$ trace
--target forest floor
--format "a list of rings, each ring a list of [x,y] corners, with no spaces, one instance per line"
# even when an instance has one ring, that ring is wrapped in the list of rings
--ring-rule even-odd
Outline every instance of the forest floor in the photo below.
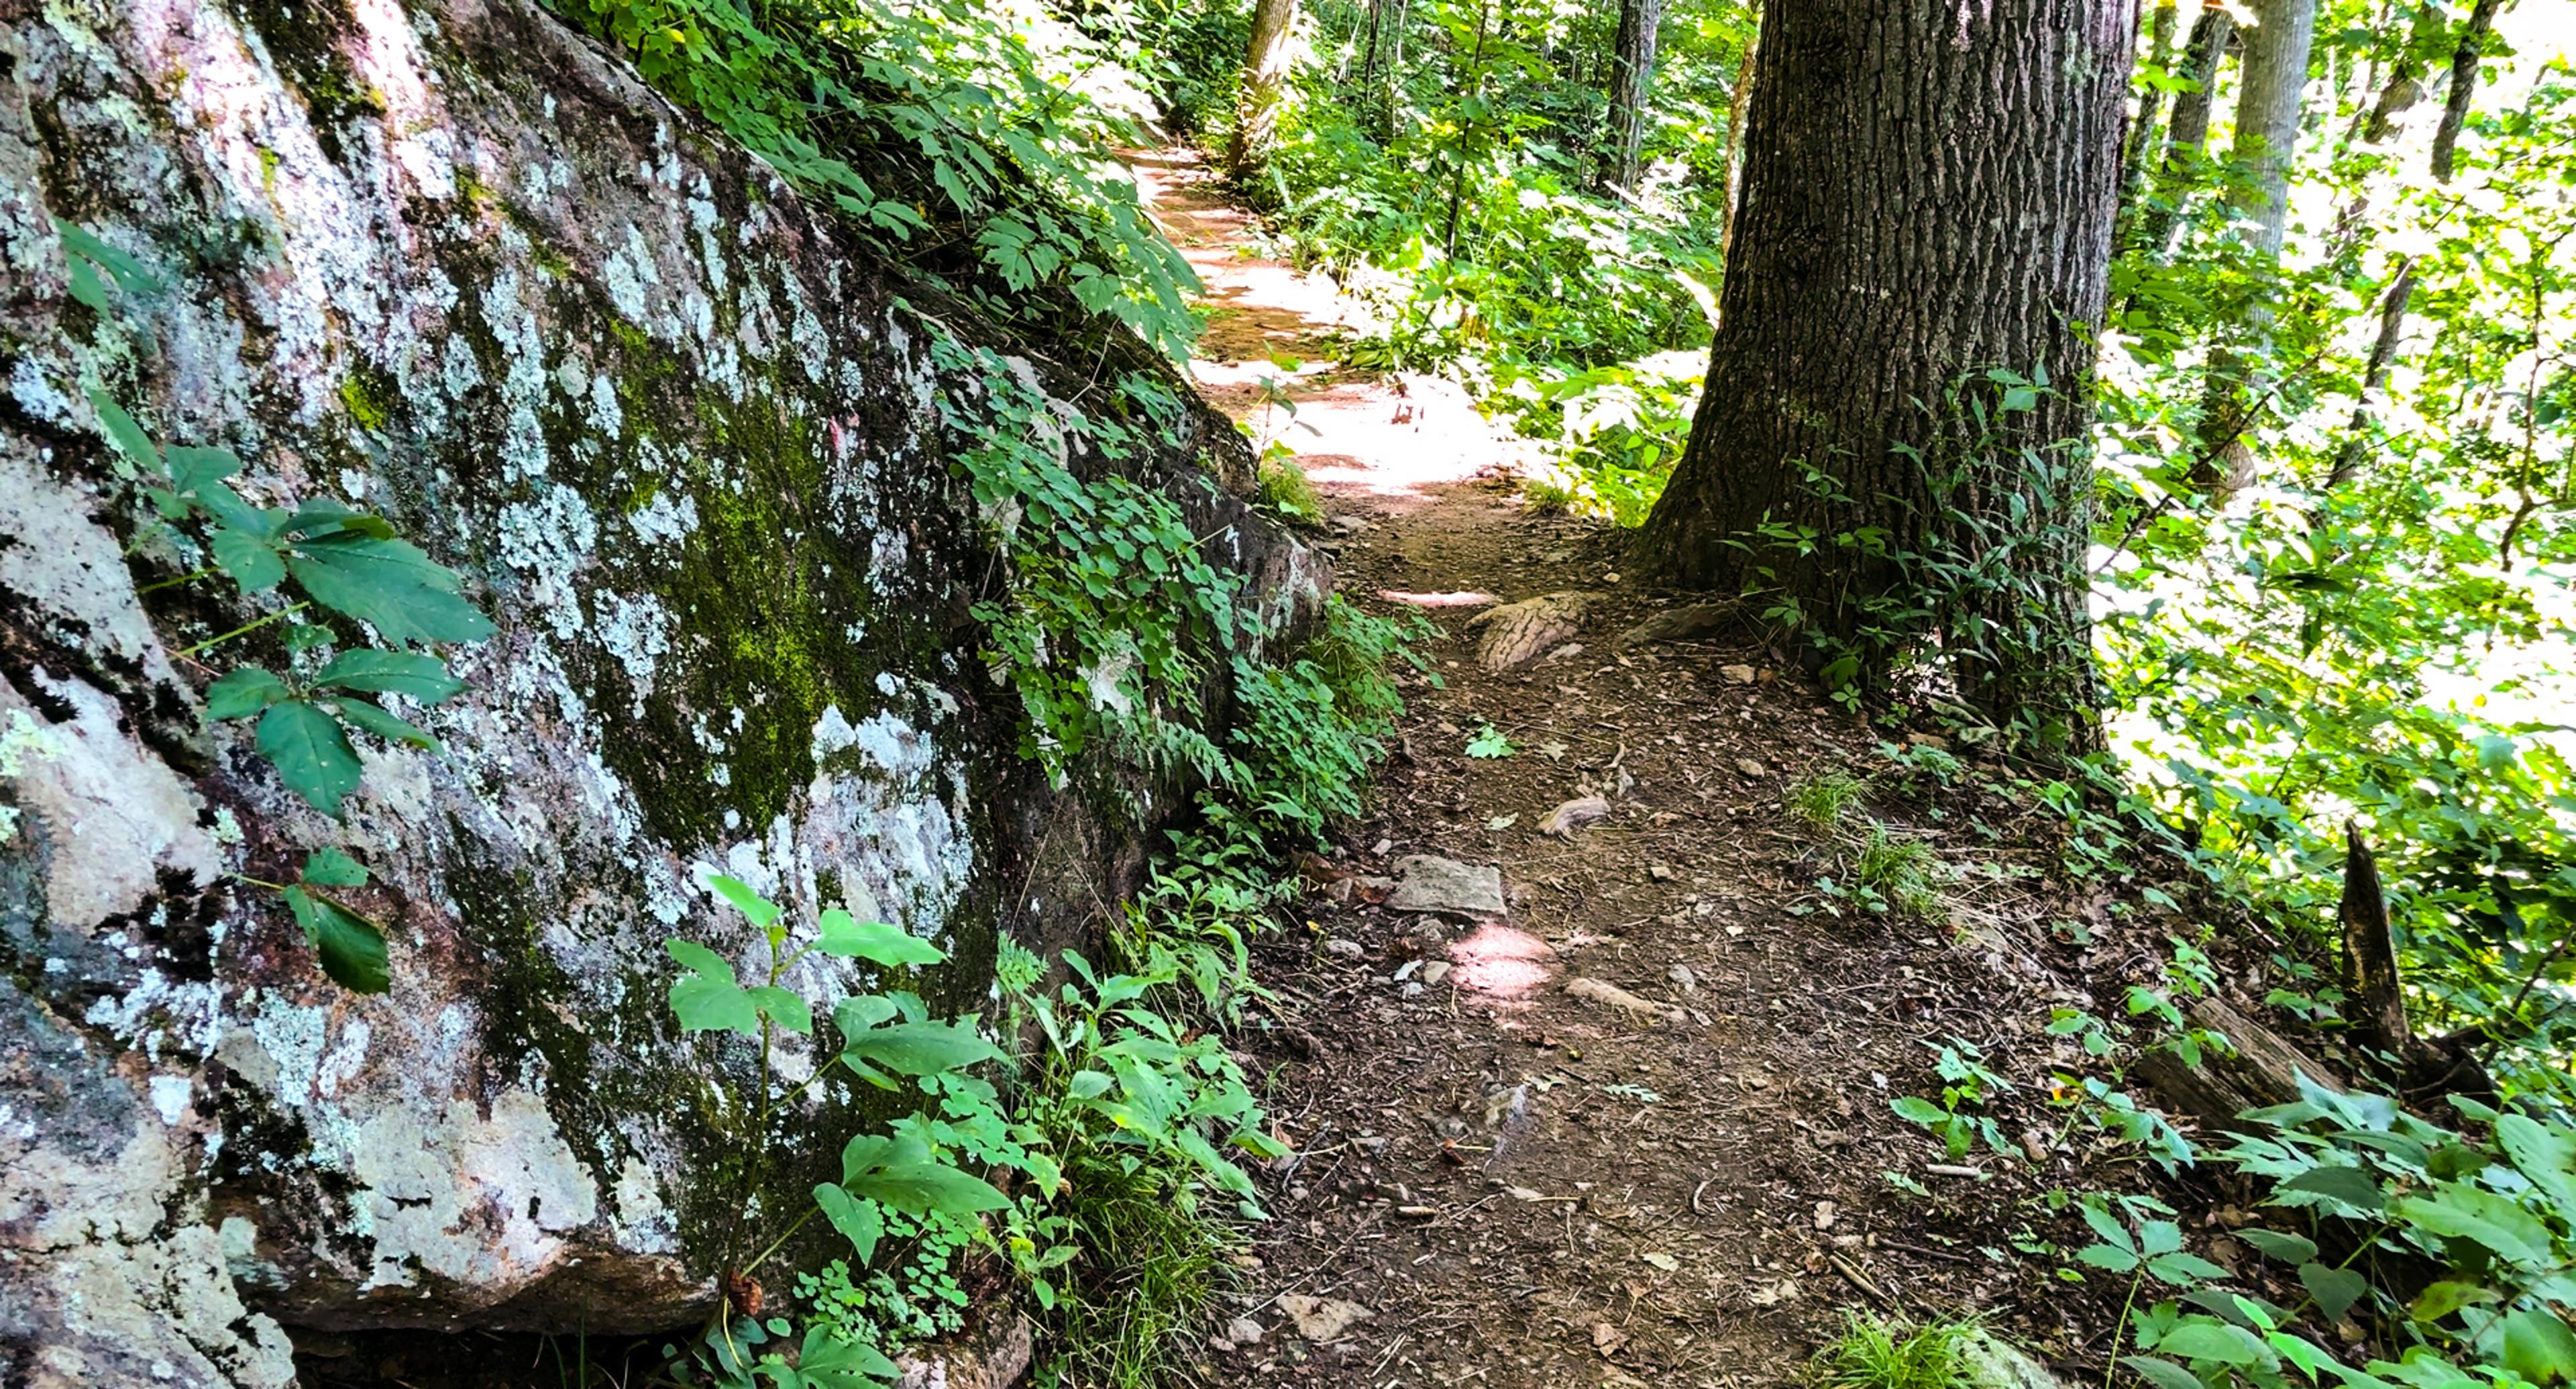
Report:
[[[1311,930],[1257,946],[1256,971],[1281,1020],[1261,1053],[1279,1126],[1299,1152],[1263,1178],[1269,1213],[1200,1354],[1209,1385],[1735,1386],[1783,1383],[1852,1309],[1878,1318],[1977,1314],[2048,1362],[2101,1362],[2121,1291],[2061,1281],[2049,1200],[2091,1155],[2061,1133],[2008,1131],[2045,1160],[1951,1159],[1889,1100],[1938,1092],[1933,1045],[1957,1037],[2026,1062],[2056,1049],[2043,1030],[2051,1004],[2091,1005],[2078,980],[2106,969],[2050,932],[2073,908],[2041,876],[2057,849],[2001,827],[2025,814],[1988,791],[1871,809],[1934,847],[1952,880],[1945,923],[1858,911],[1818,890],[1835,852],[1783,811],[1784,791],[1804,776],[1878,762],[1876,735],[1740,635],[1622,648],[1619,634],[1664,605],[1620,581],[1621,534],[1602,524],[1533,513],[1509,480],[1521,448],[1444,379],[1336,369],[1336,343],[1367,311],[1331,281],[1262,257],[1253,226],[1191,154],[1161,152],[1138,161],[1152,210],[1204,279],[1213,320],[1194,370],[1208,398],[1292,447],[1321,494],[1341,592],[1380,612],[1413,605],[1444,631],[1429,650],[1440,682],[1412,681],[1395,753],[1364,819],[1309,865]],[[1580,634],[1508,672],[1481,669],[1466,623],[1484,603],[1570,590],[1594,595]],[[1372,905],[1408,854],[1499,867],[1508,911],[1479,919]],[[1538,828],[1559,803],[1597,791],[1610,814],[1559,839]],[[1509,739],[1509,756],[1472,758],[1466,745],[1487,724]]]

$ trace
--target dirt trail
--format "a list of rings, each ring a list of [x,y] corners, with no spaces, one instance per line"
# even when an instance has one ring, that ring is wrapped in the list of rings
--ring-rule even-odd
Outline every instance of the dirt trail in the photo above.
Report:
[[[2003,1244],[2003,1190],[1926,1171],[1940,1154],[1888,1112],[1890,1095],[1934,1091],[1920,1037],[1956,1033],[1990,1044],[2045,1008],[2044,973],[2009,949],[1921,927],[1792,910],[1814,903],[1812,847],[1780,814],[1784,785],[1815,768],[1860,761],[1869,740],[1756,650],[1708,640],[1621,650],[1616,637],[1656,606],[1617,584],[1617,537],[1598,525],[1529,514],[1492,472],[1512,449],[1448,383],[1333,370],[1333,334],[1363,312],[1325,281],[1250,255],[1244,223],[1191,158],[1156,155],[1140,167],[1157,215],[1206,280],[1216,317],[1195,370],[1209,397],[1242,417],[1259,412],[1271,352],[1302,357],[1293,444],[1325,498],[1342,591],[1383,610],[1394,595],[1597,593],[1575,643],[1507,674],[1477,668],[1468,600],[1432,607],[1442,688],[1412,684],[1400,745],[1365,822],[1311,876],[1331,886],[1309,898],[1313,938],[1270,942],[1257,963],[1287,1022],[1264,1055],[1282,1130],[1300,1154],[1265,1180],[1269,1210],[1241,1296],[1222,1310],[1200,1374],[1225,1385],[1747,1385],[1781,1383],[1848,1307],[1949,1311],[2021,1306],[2014,1328],[2048,1354],[2083,1344]],[[1417,853],[1500,867],[1509,915],[1481,922],[1370,905],[1371,883]],[[1556,804],[1594,790],[1609,797],[1610,816],[1561,840],[1537,828]],[[1487,722],[1510,738],[1510,757],[1470,759],[1467,741]],[[1646,1011],[1590,996],[1581,979],[1615,985]],[[1929,1199],[1899,1193],[1889,1170],[1933,1188]]]

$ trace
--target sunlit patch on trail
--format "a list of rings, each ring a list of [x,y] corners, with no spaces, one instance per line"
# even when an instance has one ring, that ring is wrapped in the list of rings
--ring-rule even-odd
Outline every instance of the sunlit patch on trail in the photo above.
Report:
[[[1546,942],[1515,928],[1489,923],[1448,947],[1457,970],[1452,977],[1461,991],[1505,1002],[1529,999],[1555,976],[1555,952]]]

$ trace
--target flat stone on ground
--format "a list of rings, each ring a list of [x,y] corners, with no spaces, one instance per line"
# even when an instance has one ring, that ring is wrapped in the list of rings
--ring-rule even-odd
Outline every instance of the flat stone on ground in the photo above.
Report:
[[[1408,855],[1395,861],[1397,884],[1387,903],[1390,910],[1401,912],[1431,912],[1500,918],[1508,912],[1498,867],[1469,865],[1433,855]]]

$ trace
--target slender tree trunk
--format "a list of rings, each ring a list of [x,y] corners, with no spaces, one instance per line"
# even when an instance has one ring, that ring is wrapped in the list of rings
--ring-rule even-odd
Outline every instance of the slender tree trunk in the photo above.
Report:
[[[2241,181],[2229,198],[2249,236],[2257,270],[2249,301],[2237,315],[2234,336],[2212,350],[2201,421],[2200,446],[2190,478],[2193,486],[2222,499],[2251,481],[2255,457],[2245,439],[2259,405],[2252,385],[2267,354],[2272,320],[2270,290],[2287,229],[2288,195],[2313,40],[2316,0],[2251,0],[2255,23],[2247,30],[2231,162]]]
[[[2123,154],[2123,216],[2131,211],[2128,203],[2144,188],[2152,150],[2155,145],[2163,93],[2161,86],[2151,85],[2138,97],[2138,108],[2129,126]],[[2157,0],[2149,25],[2149,49],[2145,69],[2160,76],[2166,73],[2172,63],[2172,50],[2177,24],[2177,0]]]
[[[1372,88],[1378,68],[1380,40],[1386,0],[1370,0],[1367,11],[1367,32],[1360,85],[1364,91]]]
[[[1635,547],[1643,574],[1682,586],[1758,589],[1774,612],[1795,609],[1800,632],[1829,678],[1873,679],[1907,642],[1942,635],[1964,698],[2008,729],[2023,720],[2060,748],[2096,742],[2083,570],[2090,480],[2085,387],[2106,295],[2135,0],[1995,0],[1967,8],[1934,0],[1803,0],[1765,7],[1736,220],[1709,373],[1687,448]],[[2050,390],[1971,382],[1985,420],[1948,408],[1965,373],[1993,368],[2044,379]],[[1922,570],[1925,556],[1974,571],[1945,591]]]
[[[2479,66],[2500,0],[2477,0],[2453,57],[2450,72],[2450,85],[2431,153],[2431,168],[2438,182],[2447,183],[2452,178],[2456,143],[2471,106]]]
[[[1240,181],[1258,173],[1276,134],[1277,115],[1293,59],[1297,0],[1255,0],[1237,119],[1227,158],[1228,175]]]
[[[1731,92],[1724,174],[1724,220],[1720,233],[1721,266],[1731,253],[1738,217],[1740,187],[1752,94],[1760,69],[1761,47],[1757,30],[1757,36],[1748,42]]]
[[[2181,200],[2198,174],[2204,160],[2207,135],[2219,73],[2235,23],[2229,11],[2211,4],[2200,12],[2185,48],[2179,76],[2194,85],[2178,93],[2152,198],[2138,221],[2140,232],[2135,244],[2167,255],[2178,221]]]
[[[2231,162],[2249,177],[2233,199],[2238,210],[2252,219],[2256,228],[2255,246],[2265,257],[2277,257],[2283,243],[2287,221],[2288,185],[2293,163],[2312,48],[2317,0],[2250,0],[2256,23],[2247,31]]]
[[[1665,0],[1621,0],[1618,26],[1610,70],[1608,148],[1603,154],[1602,181],[1606,186],[1630,188],[1637,179]]]
[[[2368,434],[2373,422],[2373,397],[2385,387],[2405,325],[2415,281],[2415,263],[2403,258],[2397,275],[2383,297],[2379,331],[2370,354],[2346,440],[2340,446],[2326,482],[2327,491],[2342,487],[2358,476],[2367,456]]]

